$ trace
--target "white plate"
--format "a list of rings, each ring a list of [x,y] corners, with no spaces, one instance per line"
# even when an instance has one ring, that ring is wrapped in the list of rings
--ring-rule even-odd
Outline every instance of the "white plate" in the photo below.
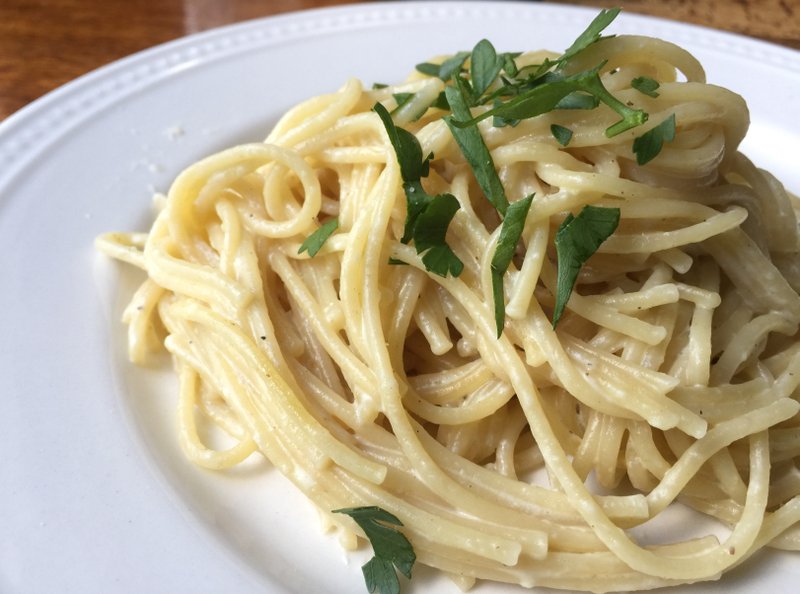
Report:
[[[164,190],[183,165],[235,142],[261,139],[281,112],[303,98],[336,88],[350,75],[368,82],[399,81],[417,63],[432,55],[470,48],[481,37],[489,37],[502,50],[567,47],[596,11],[535,3],[478,2],[365,4],[254,21],[193,36],[136,55],[87,75],[39,100],[0,124],[0,257],[2,264],[0,355],[0,592],[312,592],[355,593],[364,591],[360,570],[364,556],[345,556],[332,537],[320,534],[314,512],[277,473],[259,465],[226,475],[202,471],[187,464],[175,446],[169,378],[130,367],[125,361],[123,329],[117,318],[133,279],[93,251],[93,237],[106,230],[146,229],[153,189]],[[652,34],[684,45],[705,63],[710,80],[743,93],[751,105],[753,126],[744,148],[758,163],[773,170],[794,192],[800,191],[800,169],[795,162],[800,140],[800,120],[790,114],[800,99],[800,53],[724,33],[625,14],[611,26],[611,32]],[[690,588],[692,592],[746,592],[752,589],[790,592],[800,575],[800,558],[769,552],[719,585]],[[412,591],[457,592],[455,586],[418,567]],[[484,585],[475,592],[507,590]]]

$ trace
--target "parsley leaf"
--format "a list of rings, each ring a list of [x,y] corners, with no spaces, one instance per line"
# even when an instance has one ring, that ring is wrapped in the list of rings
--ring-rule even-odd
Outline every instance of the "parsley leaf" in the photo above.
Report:
[[[644,94],[654,98],[659,96],[657,90],[660,86],[659,82],[649,77],[642,76],[632,79],[631,87],[637,90]]]
[[[423,62],[425,63],[420,63],[415,66],[415,69],[419,72],[428,76],[434,77],[438,77],[442,65],[428,62]]]
[[[489,150],[476,126],[462,127],[459,121],[471,119],[471,115],[462,86],[458,83],[463,79],[456,77],[456,86],[448,86],[445,90],[447,99],[452,110],[453,116],[444,118],[446,123],[475,175],[477,181],[487,198],[501,214],[505,214],[508,204],[504,189],[497,173]]]
[[[415,93],[405,92],[401,93],[396,93],[391,96],[396,100],[397,104],[397,109],[398,109],[410,101],[414,97]]]
[[[461,51],[446,60],[442,64],[422,63],[417,65],[415,70],[427,75],[437,77],[444,81],[448,80],[456,73],[460,71],[463,65],[470,56],[470,52]]]
[[[601,10],[599,14],[595,17],[586,30],[581,33],[566,51],[562,55],[557,61],[562,64],[570,59],[600,39],[602,31],[610,25],[622,9],[618,8],[607,9]]]
[[[413,233],[414,243],[418,253],[423,253],[422,260],[428,270],[444,277],[449,273],[457,277],[463,271],[463,264],[460,260],[446,243],[445,238],[448,225],[460,207],[458,200],[452,194],[442,194],[433,196],[426,206],[425,210],[418,215]]]
[[[391,96],[397,101],[397,106],[392,112],[393,115],[398,113],[402,108],[416,97],[416,93],[402,92],[404,93],[396,93]],[[438,99],[427,105],[419,105],[414,113],[406,115],[412,121],[418,121],[427,111],[429,107],[437,107]]]
[[[488,117],[497,116],[507,119],[528,119],[552,111],[567,97],[576,92],[582,92],[590,94],[597,100],[607,105],[620,115],[622,119],[606,129],[606,135],[610,137],[642,124],[647,120],[648,114],[642,110],[631,108],[612,95],[604,86],[599,76],[599,70],[601,66],[569,76],[550,74],[545,81],[507,101],[473,118],[466,120],[456,115],[457,119],[452,123],[458,127],[471,126]]]
[[[553,328],[555,328],[562,315],[574,287],[580,270],[584,264],[597,250],[606,239],[613,234],[619,224],[620,212],[619,208],[609,208],[586,205],[576,217],[569,213],[556,233],[555,244],[557,253],[558,269],[555,306],[553,314]]]
[[[492,126],[496,128],[501,128],[506,126],[515,127],[519,124],[520,120],[514,119],[506,119],[500,116],[494,116],[493,119]]]
[[[561,126],[557,124],[551,124],[550,129],[552,134],[559,143],[563,146],[567,146],[569,143],[573,135],[573,133],[571,129]]]
[[[674,139],[676,131],[676,118],[674,112],[658,125],[634,140],[632,149],[636,156],[637,164],[643,165],[655,158],[660,153],[664,142],[670,142]]]
[[[320,250],[325,242],[335,231],[338,227],[338,219],[334,218],[325,223],[305,239],[298,250],[298,254],[307,251],[310,257],[314,257]]]
[[[506,52],[506,53],[499,54],[503,61],[503,71],[512,77],[517,77],[519,70],[514,60],[521,55],[521,52]]]
[[[422,186],[420,181],[415,181],[411,182],[404,182],[403,186],[406,197],[407,211],[406,219],[404,229],[404,234],[401,239],[401,242],[407,244],[413,239],[415,230],[419,216],[424,212],[431,200],[431,196],[426,193]]]
[[[434,108],[443,110],[447,111],[451,109],[447,101],[445,92],[442,90],[430,106],[430,108]]]
[[[427,270],[445,278],[448,273],[455,277],[459,276],[463,270],[463,263],[446,243],[442,243],[433,246],[423,253],[421,259]]]
[[[430,155],[423,160],[421,146],[413,134],[402,128],[395,126],[390,114],[382,104],[376,103],[373,109],[380,116],[396,154],[401,171],[401,176],[404,182],[409,183],[417,182],[428,174]]]
[[[599,106],[600,102],[597,97],[581,92],[576,91],[567,95],[557,103],[554,109],[560,110],[565,109],[582,109],[586,110],[593,109]]]
[[[472,52],[470,63],[470,76],[473,93],[477,97],[481,96],[491,85],[495,80],[506,63],[506,59],[504,55],[498,55],[493,45],[487,39],[483,39],[477,43]]]
[[[370,593],[389,594],[400,594],[400,584],[395,568],[410,579],[416,556],[408,539],[392,525],[402,526],[402,522],[394,515],[376,506],[333,509],[333,513],[342,513],[350,516],[362,529],[373,547],[374,555],[362,568],[367,589]]]
[[[607,28],[620,12],[620,8],[602,9],[586,29],[578,36],[570,47],[565,50],[563,54],[554,60],[545,59],[543,63],[539,66],[531,78],[536,79],[542,76],[553,68],[560,69],[571,59],[588,47],[602,38],[601,34],[604,29]]]
[[[505,319],[505,309],[503,285],[503,277],[510,264],[521,236],[534,195],[530,194],[529,196],[510,204],[506,212],[501,228],[496,249],[491,262],[491,272],[495,319],[498,339],[502,333]]]
[[[408,131],[396,126],[386,108],[381,103],[376,103],[373,109],[381,118],[395,152],[400,166],[407,206],[407,212],[402,243],[408,243],[413,239],[416,250],[422,257],[422,261],[428,271],[443,276],[450,274],[457,277],[463,270],[463,263],[447,244],[445,238],[447,228],[460,205],[455,197],[450,194],[430,195],[425,191],[421,183],[421,178],[428,175],[432,154],[422,159],[422,150],[416,137]]]

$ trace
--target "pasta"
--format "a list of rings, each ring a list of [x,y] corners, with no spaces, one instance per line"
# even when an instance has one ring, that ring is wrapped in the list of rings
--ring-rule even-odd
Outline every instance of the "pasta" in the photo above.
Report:
[[[750,119],[742,97],[706,82],[702,67],[689,53],[664,40],[620,35],[588,44],[559,64],[557,53],[532,52],[512,57],[519,72],[549,61],[568,74],[600,66],[599,79],[616,100],[648,112],[648,121],[609,137],[618,115],[605,103],[591,109],[553,109],[509,125],[487,118],[476,124],[510,204],[534,195],[500,291],[506,314],[498,337],[491,261],[501,240],[502,223],[436,101],[451,82],[417,71],[401,84],[366,90],[358,79],[289,110],[263,142],[236,146],[193,164],[176,178],[148,234],[111,233],[97,239],[100,250],[147,273],[125,312],[131,361],[141,363],[162,344],[171,354],[180,383],[177,407],[180,444],[190,460],[203,467],[225,470],[258,453],[268,458],[354,544],[361,530],[336,508],[375,505],[398,517],[419,561],[448,573],[464,589],[478,579],[597,592],[645,589],[717,578],[764,547],[796,550],[800,546],[799,393],[800,369],[797,199],[737,150]],[[428,268],[419,249],[403,237],[408,214],[403,173],[389,130],[373,108],[376,101],[390,111],[395,125],[414,134],[430,167],[421,184],[430,195],[452,194],[458,205],[446,232],[447,245],[464,265],[460,274],[437,274]],[[587,205],[619,211],[619,225],[581,268],[560,322],[553,324],[561,271],[553,241],[564,221]],[[643,546],[634,530],[679,503],[717,521],[726,533]],[[638,164],[631,145],[674,113],[676,133],[649,163]],[[301,246],[322,224],[335,218],[336,228],[314,254]],[[212,426],[222,430],[225,444],[213,446],[205,438]],[[656,81],[657,92],[642,93],[633,80]],[[471,116],[491,109],[488,103],[472,107]],[[569,130],[566,144],[554,135]]]

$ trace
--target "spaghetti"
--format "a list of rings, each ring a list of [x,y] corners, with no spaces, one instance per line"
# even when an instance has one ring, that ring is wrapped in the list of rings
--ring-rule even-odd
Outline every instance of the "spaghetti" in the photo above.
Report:
[[[376,505],[400,518],[419,561],[448,573],[464,588],[477,579],[596,592],[642,589],[717,578],[764,547],[799,548],[800,499],[798,389],[800,369],[797,199],[736,150],[748,126],[748,110],[739,95],[706,83],[702,66],[685,51],[665,41],[633,36],[599,39],[571,57],[564,70],[595,68],[609,94],[650,114],[647,123],[608,137],[617,116],[606,104],[592,109],[556,109],[505,126],[489,117],[476,124],[511,204],[535,194],[504,282],[505,323],[497,337],[491,261],[500,236],[500,221],[443,118],[449,114],[437,101],[451,81],[417,72],[400,85],[366,90],[358,80],[296,106],[279,121],[265,142],[232,147],[192,165],[176,178],[148,234],[108,234],[98,240],[99,249],[148,273],[125,312],[131,360],[139,364],[161,343],[172,354],[179,379],[179,440],[188,458],[205,468],[226,469],[260,451],[344,532],[361,534],[349,518],[329,511],[348,506]],[[378,101],[430,156],[425,192],[454,195],[459,205],[446,231],[447,244],[464,265],[458,276],[432,273],[412,243],[401,241],[408,212],[398,155],[373,105]],[[583,266],[557,327],[550,322],[559,287],[554,238],[566,217],[587,205],[619,209],[619,225]],[[727,533],[643,547],[631,531],[680,502],[726,526]],[[632,142],[674,113],[677,133],[651,162],[640,166],[632,153]],[[338,226],[313,256],[299,248],[321,224],[335,218]],[[229,448],[213,449],[201,439],[207,425],[219,426],[233,441]],[[559,57],[535,52],[512,57],[519,72]],[[630,84],[635,79],[657,81],[657,93],[644,93]],[[553,124],[572,132],[566,147],[552,132]],[[472,116],[492,107],[473,106]]]

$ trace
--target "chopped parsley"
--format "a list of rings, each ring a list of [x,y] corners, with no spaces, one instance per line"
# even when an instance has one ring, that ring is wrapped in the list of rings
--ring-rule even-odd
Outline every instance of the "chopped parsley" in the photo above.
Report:
[[[423,63],[416,66],[417,71],[427,75],[437,77],[444,81],[449,80],[453,73],[458,72],[469,57],[470,53],[465,51],[461,51],[445,61],[441,64]]]
[[[416,560],[416,556],[410,543],[403,533],[393,526],[402,526],[402,522],[397,517],[377,506],[359,507],[334,509],[332,513],[340,513],[348,515],[361,527],[372,546],[374,555],[362,568],[367,589],[370,593],[387,594],[400,594],[400,583],[397,574],[397,570],[410,579],[413,566]]]
[[[457,127],[471,126],[488,117],[497,116],[507,119],[529,119],[553,111],[561,102],[574,93],[591,95],[595,100],[607,105],[622,118],[606,129],[606,136],[611,137],[647,122],[648,114],[642,110],[630,107],[613,96],[604,86],[599,74],[602,64],[592,69],[567,76],[556,73],[548,73],[539,84],[518,94],[509,100],[466,121],[459,119],[452,122]],[[593,105],[595,101],[582,99],[588,105]]]
[[[314,257],[320,250],[329,237],[333,234],[338,227],[338,219],[334,218],[325,223],[305,239],[298,250],[298,254],[302,253],[306,251],[310,257]]]
[[[400,167],[403,186],[407,201],[407,212],[402,243],[414,242],[415,248],[427,270],[443,277],[448,275],[459,276],[463,269],[463,263],[447,244],[445,236],[450,222],[460,206],[456,198],[450,194],[429,195],[422,186],[421,179],[429,174],[430,155],[424,158],[418,141],[413,134],[402,128],[395,125],[389,113],[383,105],[376,103],[373,109],[381,118],[395,152]]]
[[[648,96],[655,98],[659,96],[657,90],[661,85],[655,80],[651,78],[642,76],[632,79],[631,84],[632,88],[633,88]]]
[[[470,165],[477,181],[487,198],[500,213],[504,214],[508,206],[508,202],[489,150],[476,126],[460,127],[455,123],[462,118],[470,118],[470,113],[463,88],[463,79],[458,78],[456,86],[447,86],[446,91],[447,100],[451,107],[453,116],[444,118],[465,158]]]
[[[676,131],[676,118],[674,112],[658,125],[634,140],[632,148],[638,164],[643,165],[655,158],[661,152],[664,142],[670,142],[674,139]]]
[[[392,95],[397,103],[397,109],[398,109],[410,101],[414,97],[414,93],[406,92],[401,93],[396,93]]]
[[[563,146],[567,146],[572,138],[573,134],[572,130],[568,128],[561,126],[557,124],[552,124],[550,128],[552,134],[559,144]]]
[[[576,216],[569,214],[559,227],[555,239],[558,267],[556,297],[552,323],[554,329],[558,324],[575,285],[579,273],[584,264],[597,250],[600,246],[617,229],[621,211],[617,208],[610,208],[587,205]]]
[[[557,61],[559,66],[575,56],[588,47],[602,38],[602,31],[606,29],[620,13],[621,9],[617,7],[614,8],[601,10],[584,32],[579,35],[573,43],[562,55]]]
[[[493,294],[496,329],[498,339],[502,333],[505,317],[505,306],[504,301],[503,278],[510,264],[524,228],[525,223],[534,195],[532,194],[509,205],[502,223],[497,245],[491,263],[492,290]]]
[[[478,97],[483,94],[494,82],[506,63],[506,59],[504,55],[498,55],[493,45],[488,40],[484,39],[477,43],[471,54],[470,67],[470,82],[473,94]]]

